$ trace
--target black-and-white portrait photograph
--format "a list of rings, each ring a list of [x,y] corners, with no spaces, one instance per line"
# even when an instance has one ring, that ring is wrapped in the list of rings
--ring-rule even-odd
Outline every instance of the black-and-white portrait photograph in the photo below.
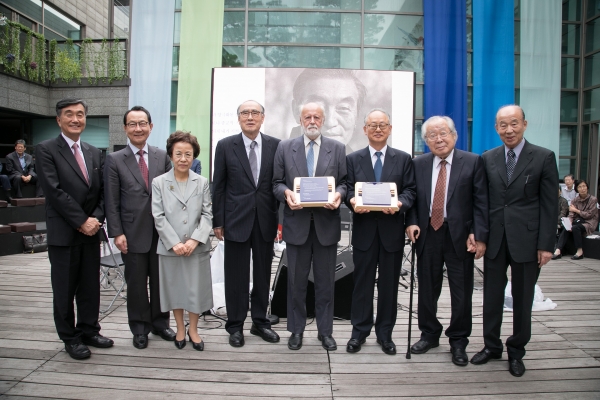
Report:
[[[322,134],[343,143],[348,154],[367,145],[367,139],[363,131],[365,113],[374,108],[382,108],[391,112],[392,98],[392,84],[391,73],[384,71],[296,68],[265,69],[265,112],[278,118],[265,118],[264,132],[282,139],[294,138],[303,134],[299,122],[300,108],[306,103],[315,102],[323,105],[325,113]]]

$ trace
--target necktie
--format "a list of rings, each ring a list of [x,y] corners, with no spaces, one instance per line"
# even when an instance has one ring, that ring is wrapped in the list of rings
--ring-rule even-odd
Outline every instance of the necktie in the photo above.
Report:
[[[139,150],[137,154],[140,156],[139,159],[139,168],[147,188],[148,188],[149,180],[149,173],[147,165],[143,156],[144,154],[144,150]]]
[[[78,149],[79,149],[78,143],[74,143],[72,147],[74,151],[74,155],[77,162],[85,179],[86,182],[89,186],[89,178],[88,174],[83,158],[80,153]]]
[[[250,165],[253,177],[255,184],[257,184],[259,171],[258,170],[257,156],[256,153],[255,148],[257,145],[256,141],[252,141],[250,145],[249,160]]]
[[[510,183],[511,177],[514,171],[514,170],[516,163],[516,155],[513,149],[509,149],[507,153],[508,157],[507,164],[506,162],[507,178],[507,182]]]
[[[374,165],[374,171],[376,182],[380,182],[381,178],[382,168],[382,163],[381,158],[382,152],[378,151],[374,153],[377,157],[377,159]]]
[[[432,206],[431,217],[431,225],[436,231],[443,225],[444,219],[445,192],[446,190],[446,161],[442,160],[440,163],[440,169],[437,180],[436,184],[434,197]]]
[[[308,150],[307,157],[307,161],[308,175],[309,177],[313,177],[314,162],[314,155],[313,146],[315,143],[314,141],[310,141],[310,149]]]

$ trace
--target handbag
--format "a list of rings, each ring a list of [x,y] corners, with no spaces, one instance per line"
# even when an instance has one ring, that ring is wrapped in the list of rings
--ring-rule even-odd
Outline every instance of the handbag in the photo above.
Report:
[[[47,251],[48,246],[47,241],[47,233],[41,233],[39,234],[34,234],[30,236],[23,236],[24,253],[35,253]]]

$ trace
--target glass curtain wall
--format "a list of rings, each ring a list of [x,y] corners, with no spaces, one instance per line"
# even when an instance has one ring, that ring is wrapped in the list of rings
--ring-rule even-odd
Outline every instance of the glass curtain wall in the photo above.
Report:
[[[44,35],[46,39],[64,40],[69,38],[74,40],[78,40],[82,39],[82,28],[79,23],[55,9],[45,1],[41,0],[0,0],[0,13],[2,13],[9,19],[22,24],[36,32]]]

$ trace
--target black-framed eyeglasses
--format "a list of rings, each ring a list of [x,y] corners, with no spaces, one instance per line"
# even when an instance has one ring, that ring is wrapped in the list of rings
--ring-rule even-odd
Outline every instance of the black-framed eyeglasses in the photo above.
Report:
[[[138,122],[131,122],[126,124],[127,127],[131,129],[135,129],[138,125],[140,128],[144,128],[148,126],[150,124],[146,121],[142,121]]]

